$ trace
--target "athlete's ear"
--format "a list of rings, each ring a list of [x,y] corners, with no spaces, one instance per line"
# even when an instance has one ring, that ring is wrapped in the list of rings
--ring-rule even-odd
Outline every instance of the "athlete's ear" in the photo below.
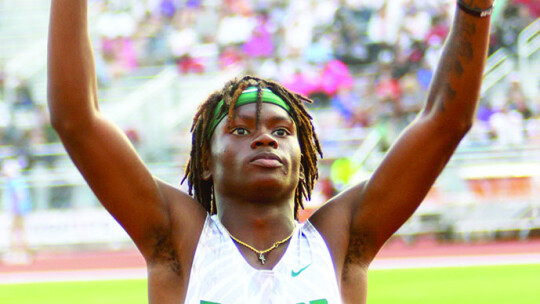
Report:
[[[210,168],[211,168],[210,157],[203,157],[203,164],[202,177],[204,181],[207,181],[211,180],[212,176],[212,174]]]
[[[204,171],[203,169],[202,177],[204,181],[207,181],[211,180],[212,176],[210,170],[205,169]]]

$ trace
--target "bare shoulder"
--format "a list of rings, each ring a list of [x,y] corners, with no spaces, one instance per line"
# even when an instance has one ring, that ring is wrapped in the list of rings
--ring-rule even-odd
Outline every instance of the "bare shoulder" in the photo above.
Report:
[[[367,279],[367,272],[369,263],[373,257],[372,243],[370,234],[365,230],[357,229],[359,219],[358,214],[362,213],[364,196],[363,195],[367,180],[345,190],[335,197],[330,200],[312,215],[310,221],[317,229],[325,240],[331,252],[336,272],[336,276],[340,282],[342,296],[344,303],[366,303]]]
[[[331,252],[337,271],[340,275],[345,263],[350,262],[351,258],[357,259],[350,256],[352,251],[361,255],[366,245],[366,236],[352,229],[355,219],[354,215],[361,209],[361,204],[363,192],[366,182],[363,182],[345,190],[318,209],[310,218],[310,222],[314,225],[325,240]]]
[[[189,280],[194,255],[206,218],[207,214],[203,207],[193,198],[178,188],[163,181],[155,179],[163,200],[167,203],[170,220],[169,226],[154,230],[151,236],[152,249],[150,254],[145,257],[148,273],[149,303],[182,303]]]
[[[151,254],[145,258],[149,267],[153,265],[167,266],[168,270],[179,275],[184,275],[189,272],[195,251],[207,214],[203,207],[193,198],[178,188],[160,180],[156,180],[164,201],[168,202],[167,204],[171,221],[169,226],[153,231],[151,237],[153,245],[153,249]]]
[[[176,217],[183,218],[185,217],[188,222],[200,220],[204,221],[206,218],[206,212],[201,204],[197,200],[186,193],[177,187],[170,184],[162,180],[156,179],[156,182],[160,190],[161,194],[170,207],[171,216]]]

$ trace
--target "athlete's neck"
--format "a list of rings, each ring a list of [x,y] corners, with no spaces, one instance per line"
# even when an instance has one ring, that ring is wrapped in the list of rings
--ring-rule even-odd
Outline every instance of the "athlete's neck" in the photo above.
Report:
[[[233,236],[243,241],[260,250],[265,249],[271,246],[277,241],[281,240],[289,235],[294,228],[295,224],[293,212],[293,208],[290,203],[276,204],[260,204],[232,202],[222,202],[218,206],[218,216],[221,222]]]

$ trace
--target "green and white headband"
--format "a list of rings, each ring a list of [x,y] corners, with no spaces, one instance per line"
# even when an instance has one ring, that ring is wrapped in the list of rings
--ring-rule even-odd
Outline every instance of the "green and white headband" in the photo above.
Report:
[[[211,119],[210,124],[207,135],[208,139],[210,139],[218,124],[228,115],[228,111],[224,111],[223,108],[227,106],[222,99],[216,107]],[[289,113],[290,113],[290,106],[281,98],[269,89],[267,88],[261,89],[262,93],[262,102],[267,103],[274,104],[281,107]],[[242,92],[239,96],[235,105],[235,109],[241,106],[248,104],[257,102],[258,88],[256,87],[249,87]]]

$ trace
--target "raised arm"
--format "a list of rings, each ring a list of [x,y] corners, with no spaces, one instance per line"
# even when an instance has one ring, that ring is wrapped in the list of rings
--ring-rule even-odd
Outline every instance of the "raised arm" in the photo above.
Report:
[[[321,215],[315,214],[313,221],[321,227],[322,233],[340,236],[329,240],[338,268],[340,263],[367,266],[384,243],[411,215],[421,202],[451,156],[460,141],[470,128],[472,124],[478,99],[487,51],[490,17],[475,17],[456,7],[456,12],[451,30],[444,47],[443,53],[429,91],[428,97],[423,110],[416,119],[401,135],[397,141],[391,148],[369,181],[345,191],[321,209]],[[464,0],[467,6],[476,10],[483,10],[492,6],[492,0]],[[330,225],[324,218],[343,219]],[[348,231],[344,234],[339,235],[339,231]]]
[[[189,212],[190,208],[197,205],[190,197],[154,179],[137,155],[122,131],[105,119],[99,111],[97,100],[97,84],[93,52],[87,28],[87,0],[53,0],[51,9],[48,57],[48,83],[49,105],[52,123],[73,161],[103,205],[127,231],[145,257],[154,257],[157,245],[171,239],[169,233],[174,222],[171,214],[185,214],[186,218],[193,217]],[[173,200],[185,209],[188,214],[180,212],[171,205]]]

